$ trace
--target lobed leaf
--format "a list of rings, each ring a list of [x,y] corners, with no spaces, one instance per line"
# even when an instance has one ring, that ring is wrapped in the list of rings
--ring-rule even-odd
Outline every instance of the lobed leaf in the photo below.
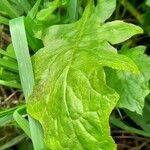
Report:
[[[137,67],[131,59],[125,56],[117,54],[117,50],[108,43],[112,41],[117,43],[127,39],[136,34],[141,33],[141,28],[134,26],[140,30],[134,29],[129,25],[124,23],[124,27],[126,27],[128,35],[126,34],[121,34],[121,40],[117,39],[113,40],[114,37],[119,36],[119,30],[116,32],[109,31],[111,25],[116,24],[117,26],[117,22],[112,22],[105,25],[100,25],[98,20],[89,14],[91,14],[92,1],[90,0],[88,5],[85,10],[83,16],[78,22],[66,25],[56,25],[49,28],[45,31],[40,31],[37,36],[43,41],[44,47],[36,52],[32,59],[35,78],[35,85],[27,103],[27,110],[29,114],[40,122],[44,130],[45,142],[50,149],[68,149],[81,150],[85,149],[94,150],[109,150],[107,149],[115,150],[116,146],[110,135],[109,120],[109,116],[116,104],[119,98],[118,94],[112,89],[106,85],[104,67],[107,66],[115,69],[131,71],[135,73],[139,72]],[[113,36],[107,36],[109,33]],[[131,30],[135,30],[132,33]]]

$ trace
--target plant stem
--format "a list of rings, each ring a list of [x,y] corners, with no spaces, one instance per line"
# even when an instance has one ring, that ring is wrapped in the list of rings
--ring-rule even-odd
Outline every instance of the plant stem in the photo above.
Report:
[[[138,22],[142,24],[141,15],[137,10],[137,9],[133,7],[133,5],[129,2],[127,1],[129,0],[121,0],[121,4],[135,17],[138,21]]]

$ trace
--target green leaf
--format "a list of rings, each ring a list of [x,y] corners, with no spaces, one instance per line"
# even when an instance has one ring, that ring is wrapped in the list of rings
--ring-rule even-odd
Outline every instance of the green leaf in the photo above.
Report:
[[[7,124],[14,121],[13,116],[11,115],[5,115],[7,116],[0,117],[0,127],[5,126],[7,125],[5,124]]]
[[[143,109],[143,113],[144,114],[140,115],[134,112],[128,111],[130,110],[125,110],[125,111],[130,118],[138,125],[144,130],[144,131],[149,133],[150,129],[150,116],[149,118],[150,110],[150,99],[146,99],[145,102],[145,104]]]
[[[0,54],[8,57],[9,58],[14,59],[14,60],[16,59],[7,52],[0,48]]]
[[[40,4],[42,0],[37,0],[33,7],[32,8],[29,12],[27,16],[28,17],[32,19],[34,19],[34,18],[36,15],[38,11]]]
[[[28,46],[25,29],[23,16],[10,21],[10,31],[12,39],[12,41],[16,56],[18,62],[18,66],[21,83],[24,94],[26,99],[27,99],[31,92],[34,84],[34,79],[32,67]],[[32,141],[33,143],[34,149],[39,150],[46,150],[45,146],[43,143],[43,132],[41,127],[38,121],[35,120],[29,116],[30,129]]]
[[[70,0],[68,6],[69,18],[70,22],[75,22],[78,18],[78,0]]]
[[[146,0],[146,5],[150,6],[150,0]]]
[[[50,3],[48,8],[43,9],[39,12],[37,14],[37,20],[43,21],[48,19],[51,14],[57,9],[60,4],[59,0],[56,0]]]
[[[98,18],[100,22],[100,23],[104,23],[112,14],[114,11],[116,7],[116,0],[106,0],[108,1],[104,0],[97,0],[98,2],[96,9],[96,13]]]
[[[141,29],[138,27],[133,25],[131,26],[125,23],[126,29],[132,32],[127,31],[128,35],[122,34],[121,40],[112,40],[114,37],[119,36],[120,27],[117,32],[110,32],[111,36],[108,35],[111,24],[113,27],[113,22],[108,25],[100,25],[98,21],[90,15],[91,13],[92,4],[90,3],[86,8],[81,20],[75,23],[67,25],[56,25],[49,28],[43,32],[39,32],[38,35],[43,41],[44,47],[36,52],[32,59],[33,69],[34,67],[35,85],[27,103],[27,110],[30,115],[41,123],[44,130],[45,142],[50,149],[57,149],[61,150],[65,149],[84,150],[82,149],[97,150],[109,150],[107,149],[115,150],[116,147],[110,135],[109,120],[109,116],[116,104],[119,97],[117,93],[106,85],[104,67],[105,66],[121,70],[126,70],[137,73],[139,72],[134,62],[125,56],[117,54],[117,50],[111,46],[108,42],[117,43],[131,37],[136,33],[141,33]]]
[[[145,97],[149,94],[150,90],[149,89],[149,85],[150,75],[149,77],[150,71],[150,58],[144,54],[143,54],[145,50],[145,47],[141,46],[138,46],[138,47],[130,49],[128,48],[124,49],[121,53],[127,56],[133,60],[135,62],[139,69],[141,73],[140,75],[136,75],[129,72],[119,71],[109,70],[107,73],[107,83],[114,89],[115,89],[120,96],[120,99],[118,103],[118,107],[127,109],[134,112],[134,111],[138,113],[138,114],[142,114],[142,110],[144,106],[144,101]]]
[[[0,9],[0,11],[2,11],[6,13],[8,13],[6,14],[12,18],[18,17],[19,15],[17,11],[16,11],[14,7],[13,9],[13,6],[7,1],[9,0],[1,0]]]
[[[10,81],[0,80],[0,85],[6,86],[14,88],[21,89],[21,85],[15,81],[13,80]]]
[[[5,143],[4,145],[0,146],[0,150],[5,150],[10,148],[20,142],[27,137],[26,136],[25,134],[22,134],[20,135]]]
[[[18,109],[14,111],[13,116],[14,120],[17,122],[21,129],[25,132],[27,136],[31,138],[30,130],[29,123],[29,122],[22,116],[26,114],[26,106],[24,105]]]
[[[18,73],[18,67],[17,63],[9,59],[10,60],[5,59],[1,59],[0,57],[0,66],[9,70],[13,72]]]
[[[105,24],[101,27],[101,28],[98,33],[99,34],[99,38],[101,38],[108,41],[112,44],[117,44],[122,42],[130,38],[134,35],[138,33],[142,33],[144,31],[141,28],[130,23],[126,23],[122,21],[118,21],[118,20],[116,21],[109,22]],[[102,35],[104,36],[101,36]]]
[[[34,30],[37,30],[37,26],[38,27],[34,19],[35,19],[36,16],[38,12],[38,10],[40,6],[42,0],[37,0],[32,8],[28,13],[27,17],[25,19],[25,24],[27,35],[27,37],[28,43],[32,50],[36,52],[38,49],[42,47],[41,41],[37,40],[34,36]]]
[[[13,113],[17,110],[21,109],[23,107],[18,105],[17,107],[9,108],[8,108],[5,110],[1,110],[0,113],[0,127],[5,126],[6,126],[6,124],[13,122],[14,122]]]
[[[149,137],[150,137],[150,133],[142,130],[137,129],[134,127],[132,127],[126,124],[122,121],[119,119],[112,116],[111,115],[110,121],[113,125],[124,130],[129,133],[133,134],[134,133],[142,136]]]
[[[0,16],[0,24],[3,24],[8,25],[9,23],[9,19],[5,18],[7,17]]]
[[[16,109],[17,109],[21,106],[17,106],[17,107],[10,108],[5,110],[1,110],[0,113],[0,118],[1,118],[8,115],[12,115]]]
[[[27,1],[29,0],[18,0],[18,2],[27,14],[31,8],[31,6],[29,2]]]

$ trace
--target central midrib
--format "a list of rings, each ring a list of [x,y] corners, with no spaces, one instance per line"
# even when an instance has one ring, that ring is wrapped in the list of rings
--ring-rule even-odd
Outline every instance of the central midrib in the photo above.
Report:
[[[84,33],[85,26],[90,16],[90,12],[93,0],[89,0],[89,2],[86,8],[85,7],[85,11],[81,19],[78,23],[79,23],[78,26],[80,28],[78,34],[76,35],[75,42],[75,46],[73,46],[73,50],[72,55],[70,61],[70,62],[67,67],[66,74],[65,72],[64,84],[64,88],[63,99],[66,109],[68,115],[70,116],[70,113],[68,109],[68,105],[66,99],[67,83],[67,79],[69,71],[72,65],[74,56],[76,52],[79,47],[79,44]],[[81,24],[81,28],[80,26]]]
[[[93,0],[89,0],[89,1],[85,9],[82,17],[78,23],[78,31],[80,32],[77,32],[74,42],[75,44],[73,47],[72,56],[70,60],[70,63],[68,64],[69,68],[71,67],[73,60],[74,56],[76,52],[79,48],[79,45],[83,35],[84,35],[85,26],[86,26],[88,20],[89,20],[91,8],[93,3]]]

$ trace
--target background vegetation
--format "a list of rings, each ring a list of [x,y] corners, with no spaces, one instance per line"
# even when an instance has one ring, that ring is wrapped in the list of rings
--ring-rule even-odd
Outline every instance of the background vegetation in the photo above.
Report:
[[[37,50],[43,46],[41,41],[33,37],[33,30],[38,30],[38,28],[45,28],[52,25],[57,24],[62,24],[74,22],[80,18],[82,14],[84,7],[85,1],[83,0],[75,1],[77,0],[73,0],[68,4],[68,0],[62,0],[61,5],[57,8],[53,2],[54,7],[49,7],[51,0],[44,0],[40,2],[40,0],[29,0],[31,1],[23,0],[1,0],[0,5],[0,86],[0,150],[6,149],[11,150],[15,149],[22,150],[32,150],[33,148],[31,141],[28,137],[24,132],[24,130],[27,134],[28,125],[25,120],[27,117],[25,106],[25,99],[22,90],[18,70],[18,66],[12,44],[10,34],[9,26],[9,21],[20,16],[25,16],[25,25],[30,51],[30,55],[34,55]],[[150,150],[150,117],[149,119],[150,111],[150,96],[148,95],[145,99],[145,105],[143,111],[143,115],[139,115],[135,113],[130,112],[125,109],[115,108],[110,118],[111,130],[112,135],[116,142],[118,146],[118,150],[123,150],[127,149],[132,150]],[[146,50],[145,54],[148,55],[150,54],[150,0],[141,1],[137,0],[117,0],[117,6],[115,11],[109,20],[121,20],[132,23],[138,25],[143,28],[144,34],[136,36],[129,40],[121,44],[114,45],[119,49],[126,46],[130,47],[134,47],[140,45],[146,46]],[[29,71],[27,70],[21,74],[26,77],[25,72]],[[33,23],[32,18],[34,21]]]

